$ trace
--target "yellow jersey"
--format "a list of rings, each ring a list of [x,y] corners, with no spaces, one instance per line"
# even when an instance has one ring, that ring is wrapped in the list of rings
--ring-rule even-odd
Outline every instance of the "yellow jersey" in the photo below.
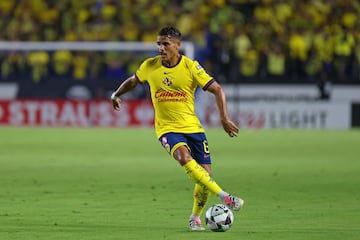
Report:
[[[150,86],[151,98],[155,113],[155,129],[158,139],[164,134],[169,132],[192,133],[205,132],[195,112],[195,91],[198,86],[205,90],[215,81],[202,67],[198,62],[182,55],[177,65],[170,67],[163,66],[160,56],[149,58],[142,63],[136,72],[135,75],[139,82],[143,83],[147,82]]]

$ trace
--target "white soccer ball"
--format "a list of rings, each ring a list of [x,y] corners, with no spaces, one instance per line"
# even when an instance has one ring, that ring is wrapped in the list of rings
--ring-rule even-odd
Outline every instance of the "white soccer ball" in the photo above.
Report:
[[[234,219],[233,213],[228,207],[223,204],[217,204],[212,206],[206,211],[205,220],[206,224],[209,229],[215,232],[224,232],[228,230],[229,230],[233,223]]]

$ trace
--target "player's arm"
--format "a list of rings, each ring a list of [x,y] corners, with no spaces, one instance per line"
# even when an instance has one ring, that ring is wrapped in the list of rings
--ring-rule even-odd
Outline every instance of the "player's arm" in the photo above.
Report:
[[[207,90],[215,95],[217,104],[219,111],[221,121],[223,128],[228,134],[231,137],[237,136],[239,129],[230,119],[228,116],[227,110],[226,97],[224,92],[223,89],[220,84],[215,81],[214,82],[209,85],[211,86],[208,86]]]
[[[111,97],[113,108],[118,111],[121,109],[121,101],[120,96],[130,91],[136,87],[138,83],[138,81],[135,75],[133,75],[125,80],[117,89],[117,90],[112,93]]]

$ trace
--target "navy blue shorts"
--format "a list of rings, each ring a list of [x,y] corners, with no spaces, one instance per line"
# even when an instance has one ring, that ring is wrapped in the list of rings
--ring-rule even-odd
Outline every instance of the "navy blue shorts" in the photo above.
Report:
[[[186,146],[189,150],[193,158],[200,164],[211,164],[211,160],[210,153],[208,146],[208,142],[204,133],[190,133],[192,134],[170,132],[163,135],[159,138],[159,140],[164,148],[168,151],[168,153],[172,155],[177,148],[181,146]]]

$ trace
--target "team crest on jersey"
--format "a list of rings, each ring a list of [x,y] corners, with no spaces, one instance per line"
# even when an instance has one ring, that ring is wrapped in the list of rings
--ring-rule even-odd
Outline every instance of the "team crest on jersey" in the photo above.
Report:
[[[198,70],[202,69],[202,66],[201,65],[197,65],[196,68]]]
[[[163,79],[163,84],[167,86],[171,86],[173,83],[171,79],[167,77],[165,77],[164,81]]]

